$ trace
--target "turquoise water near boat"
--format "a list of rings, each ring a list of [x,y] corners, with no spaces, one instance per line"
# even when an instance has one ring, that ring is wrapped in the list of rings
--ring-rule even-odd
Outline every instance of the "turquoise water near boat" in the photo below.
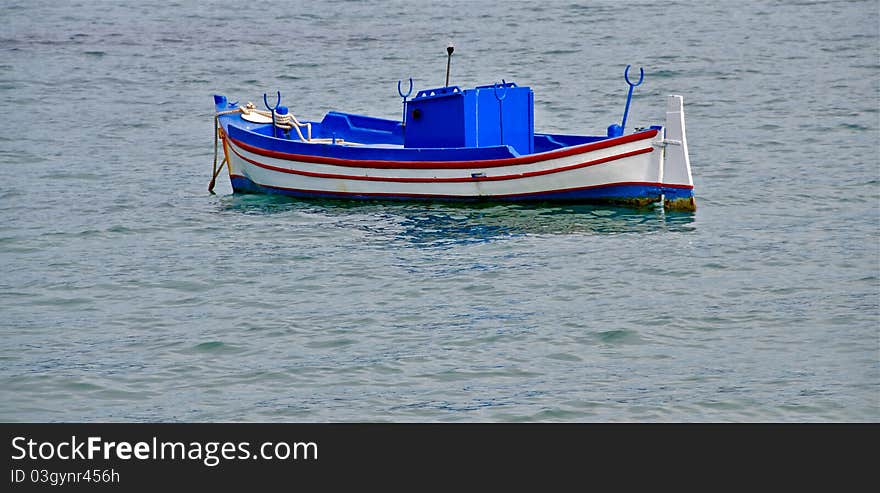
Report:
[[[880,417],[880,67],[877,2],[596,3],[558,2],[366,2],[209,4],[186,1],[107,4],[6,1],[0,31],[0,95],[6,103],[6,124],[0,135],[0,335],[0,421],[877,421]],[[660,123],[666,94],[683,94],[698,211],[694,214],[595,206],[476,205],[297,201],[273,196],[232,196],[225,176],[213,196],[206,192],[212,161],[212,93],[255,101],[277,89],[299,119],[318,119],[331,109],[399,119],[398,80],[413,77],[416,90],[443,85],[448,40],[455,43],[450,83],[466,86],[511,80],[534,89],[537,132],[600,134],[621,118],[628,87],[622,77],[626,64],[645,68],[646,82],[635,91],[627,126]]]

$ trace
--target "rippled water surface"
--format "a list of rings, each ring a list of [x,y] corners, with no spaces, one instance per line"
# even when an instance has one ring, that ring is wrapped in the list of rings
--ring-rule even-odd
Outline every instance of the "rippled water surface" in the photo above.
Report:
[[[246,2],[72,2],[4,1],[0,35],[0,86],[7,122],[0,134],[0,420],[13,421],[874,421],[880,420],[880,47],[877,1],[827,2],[474,2]],[[666,93],[684,94],[698,208],[696,214],[590,206],[461,205],[406,203],[306,202],[274,197],[232,195],[226,179],[212,196],[206,192],[212,160],[212,93],[245,102],[278,89],[299,118],[318,119],[331,108],[396,119],[400,109],[396,80],[413,77],[417,90],[443,85],[447,41],[456,42],[451,81],[465,87],[508,79],[535,89],[537,129],[550,132],[599,133],[621,116],[627,87],[621,75],[626,64],[646,67],[646,82],[637,89],[628,121],[637,126],[661,122]]]

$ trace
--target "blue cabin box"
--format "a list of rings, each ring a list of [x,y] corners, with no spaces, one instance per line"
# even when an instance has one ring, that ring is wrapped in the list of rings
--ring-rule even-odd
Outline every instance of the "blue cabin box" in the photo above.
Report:
[[[531,154],[534,149],[534,95],[530,87],[518,87],[513,81],[500,84],[488,85],[462,91],[457,85],[420,91],[415,98],[407,103],[404,143],[405,148],[436,148],[510,146],[519,154]]]

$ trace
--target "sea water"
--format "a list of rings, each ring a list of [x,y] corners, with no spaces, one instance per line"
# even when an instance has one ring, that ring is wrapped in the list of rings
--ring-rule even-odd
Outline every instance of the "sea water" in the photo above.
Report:
[[[6,0],[0,18],[0,85],[5,121],[0,136],[0,417],[4,421],[874,421],[880,420],[880,49],[877,1],[689,2],[202,2],[73,2]],[[698,210],[693,214],[597,206],[302,201],[270,196],[233,195],[224,174],[211,196],[213,93],[262,106],[262,94],[277,91],[299,119],[318,120],[331,109],[399,119],[397,80],[413,78],[416,90],[443,86],[448,42],[455,43],[450,82],[465,87],[508,80],[534,88],[537,131],[599,135],[621,118],[627,89],[622,69],[644,67],[646,82],[635,90],[627,125],[662,124],[667,94],[683,94]]]

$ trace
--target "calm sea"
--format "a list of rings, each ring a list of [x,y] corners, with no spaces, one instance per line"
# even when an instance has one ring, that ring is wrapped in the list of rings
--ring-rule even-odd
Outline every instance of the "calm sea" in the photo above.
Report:
[[[876,1],[600,2],[210,2],[5,0],[0,15],[0,89],[6,122],[0,140],[0,421],[879,421],[880,411],[880,7]],[[624,66],[645,67],[646,81],[636,90],[628,121],[637,127],[662,122],[665,94],[683,94],[698,207],[696,214],[590,206],[459,205],[407,203],[308,202],[275,197],[232,195],[225,175],[214,196],[206,193],[211,170],[213,93],[255,103],[276,90],[300,119],[317,119],[334,109],[396,119],[401,113],[396,81],[413,77],[416,90],[443,85],[448,41],[455,42],[451,83],[466,86],[511,80],[535,90],[537,129],[550,132],[599,134],[622,116],[626,92]]]

